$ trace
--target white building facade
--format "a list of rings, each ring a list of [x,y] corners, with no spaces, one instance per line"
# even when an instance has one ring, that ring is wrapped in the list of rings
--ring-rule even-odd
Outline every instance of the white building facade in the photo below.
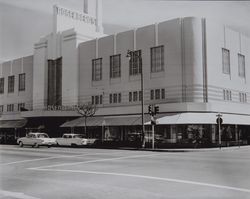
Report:
[[[222,114],[223,121],[221,133],[222,144],[230,143],[235,144],[241,142],[245,144],[249,143],[250,113],[250,85],[249,81],[250,75],[250,39],[242,34],[224,26],[215,24],[205,19],[191,17],[175,19],[108,36],[104,35],[102,31],[101,10],[101,1],[97,1],[90,8],[91,12],[86,8],[84,13],[77,13],[55,5],[54,10],[55,19],[53,32],[36,43],[33,58],[33,81],[26,79],[32,87],[31,95],[32,107],[28,108],[29,111],[21,112],[21,116],[29,121],[26,125],[44,125],[47,131],[53,133],[51,128],[59,133],[74,129],[81,134],[84,123],[82,118],[73,120],[79,116],[73,107],[90,102],[98,107],[94,117],[88,119],[88,136],[94,136],[104,140],[118,140],[124,143],[135,141],[137,137],[141,135],[141,101],[143,93],[146,132],[145,137],[150,137],[151,131],[150,121],[148,113],[148,105],[153,104],[159,106],[159,113],[157,117],[156,133],[159,139],[159,145],[169,146],[174,144],[179,146],[192,146],[199,136],[199,142],[205,145],[218,145],[219,135],[216,120],[218,113]],[[144,88],[142,93],[141,86],[141,74],[143,70],[143,76]],[[128,50],[132,51],[131,60],[126,57]],[[7,101],[3,100],[2,106],[6,106]],[[62,24],[66,24],[63,28]]]

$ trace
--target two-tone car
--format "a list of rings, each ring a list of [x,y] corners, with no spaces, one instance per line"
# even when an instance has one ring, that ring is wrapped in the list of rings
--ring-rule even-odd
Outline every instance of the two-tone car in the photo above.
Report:
[[[33,133],[29,133],[24,137],[20,137],[22,138],[17,139],[17,145],[18,143],[20,147],[24,147],[22,146],[27,145],[34,147],[45,146],[51,147],[49,146],[57,145],[56,139],[54,138],[49,138],[48,134],[44,133],[36,132],[31,132]]]
[[[60,138],[56,138],[56,139],[58,146],[87,146],[94,145],[97,140],[98,139],[92,138],[85,138],[83,135],[79,134],[62,134],[64,135]]]

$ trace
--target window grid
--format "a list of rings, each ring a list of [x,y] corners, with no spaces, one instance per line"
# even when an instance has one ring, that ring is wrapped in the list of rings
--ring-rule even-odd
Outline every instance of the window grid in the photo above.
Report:
[[[0,78],[0,94],[3,94],[4,92],[4,78]]]
[[[10,93],[14,92],[15,77],[16,76],[9,76],[8,79],[8,93]]]
[[[110,78],[117,78],[121,76],[121,55],[120,54],[116,55],[110,56]]]
[[[245,78],[245,56],[241,54],[238,54],[238,64],[239,76]]]
[[[141,74],[142,69],[141,56],[141,50],[136,50],[138,51],[132,51],[130,55],[131,56],[129,62],[129,71],[130,75],[136,75]]]
[[[25,91],[25,73],[21,73],[23,74],[19,74],[19,91]]]
[[[14,110],[14,104],[8,104],[7,107],[7,112],[13,112]]]
[[[4,106],[2,105],[0,105],[0,113],[4,112],[3,111]]]
[[[98,81],[102,80],[102,58],[97,58],[99,59],[93,59],[92,62],[92,81]]]
[[[164,46],[162,45],[163,46],[152,47],[151,50],[151,72],[160,72],[164,70]]]
[[[222,48],[222,59],[223,73],[226,74],[230,74],[230,51],[226,49]]]

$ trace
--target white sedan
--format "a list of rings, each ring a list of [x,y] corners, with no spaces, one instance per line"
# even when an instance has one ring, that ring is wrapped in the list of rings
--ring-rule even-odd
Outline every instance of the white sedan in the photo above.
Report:
[[[37,133],[29,133],[25,136],[27,137],[22,137],[17,140],[17,145],[18,143],[20,147],[23,147],[25,145],[29,145],[33,147],[37,147],[38,148],[40,146],[47,146],[49,147],[53,145],[57,145],[56,139],[54,138],[49,138],[49,136],[45,133],[41,133],[35,132]]]
[[[84,146],[91,145],[95,144],[95,143],[97,139],[93,138],[84,138],[83,135],[79,134],[65,134],[60,138],[56,138],[57,144],[60,146]]]

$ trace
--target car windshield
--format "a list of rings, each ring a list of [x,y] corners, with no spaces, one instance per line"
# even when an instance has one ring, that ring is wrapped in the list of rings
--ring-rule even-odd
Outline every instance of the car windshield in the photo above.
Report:
[[[46,134],[44,133],[42,134],[38,134],[37,137],[40,138],[48,138],[50,137]]]

